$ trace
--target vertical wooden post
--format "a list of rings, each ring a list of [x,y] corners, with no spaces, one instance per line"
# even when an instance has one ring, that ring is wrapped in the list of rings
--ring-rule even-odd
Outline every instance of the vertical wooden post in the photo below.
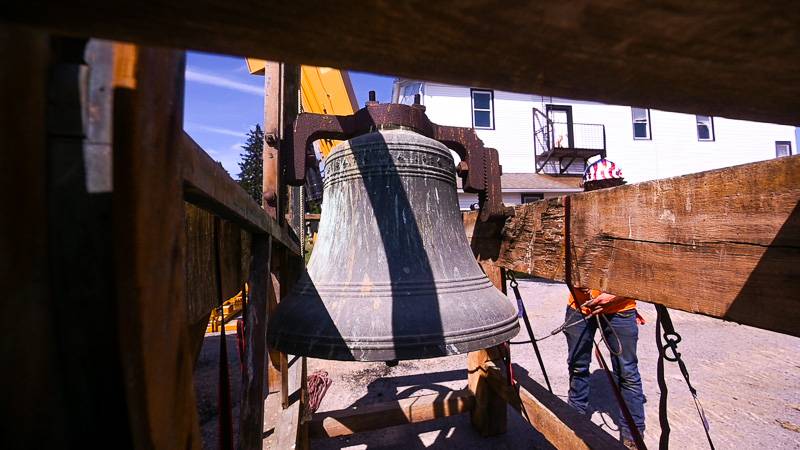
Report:
[[[279,62],[266,61],[264,77],[265,85],[264,112],[264,128],[265,138],[263,154],[263,207],[271,217],[278,219],[281,213],[279,204],[280,186],[279,160],[280,156],[279,145],[282,132],[281,115],[282,89],[283,85],[282,78],[282,66]]]
[[[120,343],[133,442],[137,448],[200,448],[199,429],[193,387],[191,354],[189,342],[185,285],[185,246],[183,186],[178,139],[182,129],[184,52],[119,44],[115,57],[114,120],[114,176],[113,211],[117,302]]]
[[[7,448],[40,448],[64,446],[69,443],[70,431],[65,420],[68,404],[59,394],[59,369],[55,360],[58,339],[51,305],[48,252],[46,129],[46,87],[50,48],[47,34],[0,23],[0,57],[4,63],[0,70],[0,163],[4,173],[0,180],[0,200],[7,209],[0,217],[0,287],[4,293],[3,309],[6,315],[13,314],[13,320],[6,320],[0,346],[6,369],[0,375],[0,384],[6,387],[0,407],[0,416],[13,419],[13,426],[5,427],[3,446]]]
[[[471,421],[474,428],[483,436],[490,436],[505,433],[507,429],[507,402],[490,387],[487,376],[502,376],[504,364],[502,359],[503,351],[499,346],[474,352],[468,354],[468,382],[469,388],[475,396],[475,405],[471,412]],[[465,230],[476,258],[487,276],[497,289],[505,294],[505,270],[493,265],[493,260],[499,252],[500,227],[494,222],[479,222],[477,214],[469,214],[464,216]]]
[[[265,386],[264,381],[267,360],[266,347],[266,331],[267,305],[271,281],[270,270],[271,238],[267,235],[259,234],[253,236],[251,245],[252,249],[252,259],[248,284],[249,288],[246,323],[247,337],[244,371],[245,382],[242,388],[242,401],[240,411],[239,448],[245,450],[262,448],[263,436]]]

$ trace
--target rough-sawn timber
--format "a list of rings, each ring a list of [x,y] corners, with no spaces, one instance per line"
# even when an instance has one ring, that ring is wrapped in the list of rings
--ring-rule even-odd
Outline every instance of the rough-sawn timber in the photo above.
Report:
[[[572,254],[573,284],[666,305],[671,308],[702,314],[800,337],[800,206],[800,155],[660,180],[656,180],[571,196],[569,250]],[[564,280],[564,230],[566,211],[564,198],[555,198],[515,207],[516,215],[505,222],[494,262],[498,266],[553,280]],[[491,245],[491,236],[472,236],[473,242],[477,239]]]

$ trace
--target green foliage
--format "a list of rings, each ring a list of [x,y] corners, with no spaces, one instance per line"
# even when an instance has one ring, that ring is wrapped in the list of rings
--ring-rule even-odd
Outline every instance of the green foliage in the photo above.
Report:
[[[239,163],[240,172],[237,181],[259,205],[261,205],[263,196],[262,192],[263,162],[263,155],[264,133],[259,124],[256,124],[254,129],[249,130],[247,134],[247,139],[245,143],[242,147],[245,153],[240,154],[241,160]]]

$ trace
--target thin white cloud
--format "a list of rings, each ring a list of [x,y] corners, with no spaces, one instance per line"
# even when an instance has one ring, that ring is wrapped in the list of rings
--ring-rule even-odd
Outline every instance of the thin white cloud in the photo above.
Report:
[[[191,130],[198,131],[215,133],[230,136],[241,138],[241,137],[245,136],[246,132],[237,131],[232,129],[225,128],[212,126],[190,122],[186,123],[186,127],[191,134]]]
[[[253,95],[262,96],[264,95],[264,91],[262,87],[252,85],[232,80],[216,75],[199,71],[188,67],[185,72],[185,80],[215,86],[229,89]]]

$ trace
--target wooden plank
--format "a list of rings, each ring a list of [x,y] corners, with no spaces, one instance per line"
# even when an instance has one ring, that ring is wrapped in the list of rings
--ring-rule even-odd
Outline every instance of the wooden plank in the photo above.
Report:
[[[475,398],[473,407],[471,411],[471,423],[474,429],[484,437],[493,436],[505,433],[507,429],[507,413],[506,400],[497,394],[496,390],[490,388],[487,378],[492,374],[502,377],[503,365],[499,347],[487,349],[468,353],[468,387]]]
[[[389,2],[361,8],[351,2],[304,0],[257,9],[246,3],[222,5],[214,0],[182,0],[166,3],[154,0],[119,5],[99,0],[83,1],[34,0],[9,4],[2,12],[2,20],[46,27],[59,32],[254,57],[274,61],[353,69],[465,85],[580,99],[794,125],[800,123],[800,50],[796,37],[796,24],[800,22],[800,11],[792,1],[754,2],[748,0],[714,1],[675,0],[669,4],[615,0],[595,0],[572,6],[556,2],[520,3],[488,3],[475,0],[411,1],[399,5]],[[337,24],[308,34],[307,23]]]
[[[596,288],[608,292],[791,335],[800,336],[800,292],[797,288],[800,267],[800,155],[667,179],[651,181],[571,196],[572,235],[570,245],[575,286]],[[502,233],[503,242],[496,262],[499,266],[555,280],[563,280],[564,255],[563,248],[564,202],[559,198],[515,207],[516,215],[508,221]]]
[[[308,424],[310,438],[316,438],[337,437],[394,426],[428,421],[465,413],[471,410],[475,401],[474,395],[469,390],[460,390],[407,398],[394,401],[371,404],[359,407],[318,413],[314,414]]]
[[[96,153],[97,135],[110,134],[111,125],[110,96],[95,94],[111,84],[110,61],[114,53],[108,44],[101,50],[83,40],[70,38],[58,38],[51,41],[54,49],[51,62],[47,116],[48,142],[48,235],[52,312],[55,317],[59,351],[53,357],[58,368],[59,395],[69,407],[63,413],[71,432],[70,440],[103,443],[119,439],[121,447],[130,446],[127,403],[120,357],[114,297],[114,266],[112,216],[113,207],[110,183],[93,181],[96,175],[111,168],[107,163],[94,164],[110,156],[109,151]],[[105,54],[90,67],[84,60],[94,60],[97,52]],[[84,427],[90,422],[97,427],[91,430]]]
[[[290,448],[307,449],[309,444],[308,439],[307,427],[302,418],[306,405],[306,396],[304,392],[306,388],[306,360],[303,356],[289,361],[284,353],[280,353],[282,358],[280,367],[281,377],[281,392],[272,394],[279,397],[280,402],[266,402],[273,407],[282,409],[276,414],[272,413],[271,416],[278,415],[278,422],[274,430],[277,435],[277,449],[286,449]]]
[[[269,216],[276,220],[280,217],[278,199],[280,188],[280,171],[278,170],[280,157],[280,137],[282,133],[281,122],[282,78],[281,63],[268,61],[265,66],[264,80],[265,84],[264,109],[264,127],[265,141],[263,149],[263,176],[262,180],[263,190],[263,206]]]
[[[13,426],[5,427],[3,447],[11,448],[57,447],[69,442],[70,432],[66,419],[67,403],[60,395],[59,369],[55,356],[58,352],[58,338],[50,294],[47,205],[46,92],[50,52],[49,35],[37,31],[0,23],[0,57],[4,61],[15,61],[0,68],[0,149],[0,167],[6,169],[0,180],[0,199],[7,208],[14,208],[0,216],[0,286],[4,294],[4,309],[15,318],[6,322],[4,331],[6,337],[0,340],[0,351],[4,356],[4,370],[0,376],[0,383],[11,388],[5,390],[4,399],[0,404],[0,415],[13,419]]]
[[[274,237],[274,241],[285,246],[295,253],[300,254],[299,245],[290,232],[266,215],[263,209],[230,177],[222,166],[205,153],[202,149],[188,134],[181,132],[178,142],[181,152],[185,185],[185,194],[187,201],[197,205],[254,233],[267,233]]]
[[[301,408],[300,402],[295,402],[287,408],[282,410],[279,416],[279,421],[275,430],[277,434],[277,444],[274,450],[293,449],[301,449],[305,447],[302,444]]]
[[[590,416],[582,415],[557,396],[532,380],[526,380],[524,387],[519,383],[513,388],[508,385],[506,378],[498,371],[492,371],[487,374],[486,381],[487,385],[512,406],[556,448],[567,450],[609,449],[625,449],[621,442],[592,422]]]
[[[185,283],[185,242],[183,196],[182,155],[178,132],[182,125],[185,55],[181,52],[119,44],[115,56],[114,135],[114,244],[116,279],[117,317],[131,434],[134,446],[140,448],[200,448],[199,430],[192,378],[192,365],[188,328]]]
[[[483,436],[492,436],[505,433],[507,429],[507,412],[506,401],[496,395],[494,391],[488,387],[485,378],[488,371],[499,371],[502,366],[502,346],[494,347],[469,353],[467,361],[468,365],[468,387],[475,396],[475,403],[470,415],[472,427]],[[474,255],[480,266],[495,287],[504,293],[506,288],[504,276],[504,269],[494,264],[499,247],[501,225],[495,222],[479,222],[477,215],[464,215],[463,218],[467,235]]]
[[[267,234],[253,236],[252,245],[253,262],[250,268],[249,287],[246,322],[246,352],[245,356],[240,416],[239,449],[262,449],[264,417],[266,363],[266,328],[268,293],[271,287],[270,266],[271,239]]]

